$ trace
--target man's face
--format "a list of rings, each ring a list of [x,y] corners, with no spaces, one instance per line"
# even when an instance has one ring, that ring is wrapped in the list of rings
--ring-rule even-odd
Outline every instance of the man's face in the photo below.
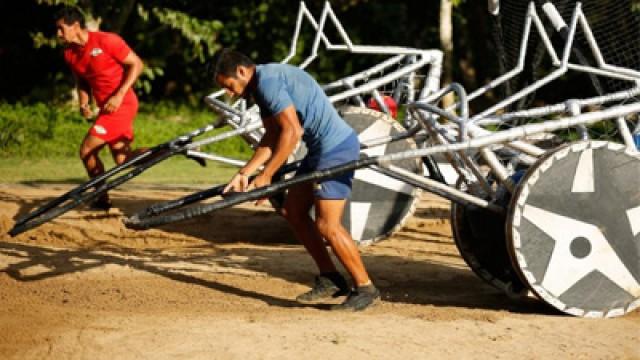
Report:
[[[77,37],[77,35],[81,28],[79,22],[74,22],[73,24],[69,25],[66,24],[63,19],[56,20],[56,34],[59,40],[61,40],[64,44],[68,44],[73,42]]]
[[[248,85],[251,78],[251,70],[244,66],[238,66],[236,70],[236,75],[235,77],[218,74],[215,79],[218,84],[219,85],[226,90],[229,95],[239,97],[244,96]]]

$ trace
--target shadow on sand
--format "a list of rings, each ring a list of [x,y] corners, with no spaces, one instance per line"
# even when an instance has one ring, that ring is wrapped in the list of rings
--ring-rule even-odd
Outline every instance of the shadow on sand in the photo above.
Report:
[[[120,265],[162,276],[172,280],[196,285],[262,301],[270,305],[282,307],[304,307],[291,299],[273,296],[225,284],[203,277],[208,268],[223,268],[255,271],[293,283],[310,284],[315,268],[302,246],[297,245],[285,221],[272,210],[262,209],[258,211],[241,208],[231,208],[184,222],[160,227],[164,232],[187,235],[208,241],[206,245],[186,245],[184,252],[168,254],[159,249],[135,249],[99,239],[100,235],[77,227],[87,239],[100,245],[98,249],[54,249],[42,246],[0,241],[0,255],[13,259],[7,267],[0,270],[18,281],[35,281],[78,272],[110,264]],[[459,265],[427,258],[458,257],[454,248],[451,252],[435,251],[425,246],[416,251],[421,260],[410,256],[377,254],[373,251],[363,251],[363,258],[372,277],[382,292],[384,300],[390,302],[476,309],[503,310],[519,313],[534,313],[557,314],[542,302],[530,298],[511,299],[482,281],[468,269]],[[114,202],[126,214],[131,214],[161,200],[134,196],[130,192],[126,198],[116,197]],[[425,228],[418,230],[405,230],[399,238],[448,246],[442,235]],[[0,201],[17,202],[20,206],[20,213],[26,213],[37,204],[0,192]],[[115,216],[101,213],[79,211],[63,216],[80,219],[92,218],[96,219]],[[258,246],[222,248],[221,243],[249,242]],[[430,218],[449,215],[426,212],[417,216]],[[123,232],[124,241],[136,241],[136,236]],[[64,226],[75,226],[66,222]],[[455,246],[450,240],[448,245]]]

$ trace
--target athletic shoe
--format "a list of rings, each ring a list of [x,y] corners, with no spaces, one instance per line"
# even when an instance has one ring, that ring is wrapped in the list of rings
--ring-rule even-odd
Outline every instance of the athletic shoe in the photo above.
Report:
[[[341,274],[336,272],[334,273],[327,273],[316,276],[313,288],[309,291],[300,295],[295,300],[302,303],[312,303],[320,300],[347,295],[349,292],[349,287],[347,282]]]
[[[112,204],[107,195],[104,195],[90,204],[89,208],[93,210],[97,210],[108,211],[112,206]]]
[[[380,293],[378,289],[372,284],[364,286],[358,287],[350,292],[346,300],[341,304],[336,305],[332,306],[331,310],[352,311],[361,311],[372,305],[377,302],[380,297]]]

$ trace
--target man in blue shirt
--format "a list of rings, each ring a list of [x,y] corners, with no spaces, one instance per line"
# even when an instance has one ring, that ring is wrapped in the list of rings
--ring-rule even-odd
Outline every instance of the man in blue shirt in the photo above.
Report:
[[[359,158],[359,141],[354,131],[339,115],[317,82],[303,70],[289,65],[279,64],[256,65],[246,56],[233,50],[223,49],[215,57],[212,65],[214,80],[232,95],[252,99],[259,106],[265,132],[252,157],[229,182],[224,191],[246,191],[271,184],[273,176],[294,151],[301,138],[309,151],[301,164],[298,174],[336,166]],[[296,237],[300,240],[312,257],[320,271],[311,290],[297,297],[298,301],[308,303],[348,294],[346,301],[332,308],[339,310],[363,310],[379,299],[380,294],[370,280],[353,239],[341,223],[346,200],[350,195],[353,176],[352,172],[317,183],[306,183],[290,188],[282,210]],[[330,245],[334,253],[352,277],[355,287],[350,289],[330,258],[323,239]],[[263,166],[260,172],[250,184],[247,178]],[[315,222],[309,215],[311,206],[315,206]]]

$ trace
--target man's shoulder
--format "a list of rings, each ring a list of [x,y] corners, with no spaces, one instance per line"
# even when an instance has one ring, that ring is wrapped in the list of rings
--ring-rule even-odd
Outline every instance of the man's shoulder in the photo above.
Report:
[[[263,78],[268,78],[274,76],[290,76],[288,75],[304,72],[303,70],[297,67],[288,64],[276,63],[268,63],[262,64],[257,66],[259,74],[261,74]]]
[[[120,37],[117,33],[105,31],[92,31],[91,34],[97,38],[111,38],[115,37],[119,38]]]
[[[269,64],[258,65],[258,82],[263,85],[274,85],[291,82],[307,81],[312,78],[303,70],[295,66],[277,63],[269,63]]]
[[[92,32],[92,36],[96,39],[95,40],[101,44],[111,44],[115,43],[124,42],[124,41],[121,36],[116,33],[111,32],[99,31],[94,31],[96,32]]]
[[[258,78],[257,82],[258,84],[258,89],[271,88],[269,87],[277,86],[283,81],[282,74],[282,68],[278,65],[282,64],[271,64],[266,64],[258,65],[256,71]]]
[[[256,66],[256,71],[259,77],[259,80],[263,80],[271,78],[282,72],[282,70],[280,66],[278,66],[282,64],[272,63],[269,63],[265,64],[261,64]]]

